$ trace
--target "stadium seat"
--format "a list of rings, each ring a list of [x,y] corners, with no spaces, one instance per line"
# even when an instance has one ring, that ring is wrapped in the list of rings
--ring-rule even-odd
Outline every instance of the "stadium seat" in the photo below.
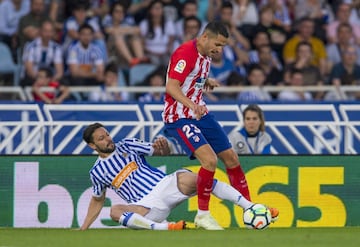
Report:
[[[157,66],[152,64],[139,64],[135,66],[130,68],[129,73],[129,84],[130,86],[134,86],[140,84],[142,84],[147,76],[157,68]]]
[[[11,52],[10,48],[4,43],[0,41],[0,55],[1,53],[0,60],[0,74],[13,74],[13,85],[15,86],[19,86],[20,67],[15,63],[13,58]]]

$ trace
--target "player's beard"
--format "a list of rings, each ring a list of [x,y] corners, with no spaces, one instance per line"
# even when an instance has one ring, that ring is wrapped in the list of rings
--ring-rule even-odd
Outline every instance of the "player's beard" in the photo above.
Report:
[[[97,151],[100,153],[111,153],[115,150],[115,146],[114,142],[110,142],[105,148],[102,148],[96,145]]]

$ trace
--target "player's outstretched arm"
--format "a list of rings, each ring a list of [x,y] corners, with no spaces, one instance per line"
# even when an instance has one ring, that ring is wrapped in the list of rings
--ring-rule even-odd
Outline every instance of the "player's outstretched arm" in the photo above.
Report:
[[[92,197],[90,202],[89,205],[87,215],[84,221],[84,222],[80,228],[80,230],[84,230],[88,229],[98,216],[104,204],[105,198],[105,192],[101,197],[97,198],[98,197]]]
[[[215,79],[211,78],[207,78],[205,82],[205,83],[204,87],[205,91],[210,91],[214,89],[215,87],[219,87],[220,85],[219,81],[218,81]]]

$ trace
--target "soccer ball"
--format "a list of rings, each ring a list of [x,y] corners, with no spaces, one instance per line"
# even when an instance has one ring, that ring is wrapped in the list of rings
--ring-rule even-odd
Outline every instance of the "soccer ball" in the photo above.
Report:
[[[255,229],[259,230],[267,228],[270,225],[271,221],[271,213],[269,209],[265,206],[261,204],[255,204],[250,207],[244,211],[243,218],[244,223],[247,228],[251,229]]]

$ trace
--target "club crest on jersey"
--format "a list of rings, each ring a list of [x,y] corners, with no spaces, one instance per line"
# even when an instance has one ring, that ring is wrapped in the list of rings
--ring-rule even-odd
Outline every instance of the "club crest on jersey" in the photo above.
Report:
[[[176,65],[174,69],[175,71],[179,73],[183,73],[184,70],[186,66],[186,61],[182,59],[183,60],[179,60]]]
[[[195,135],[197,136],[193,136],[193,139],[197,144],[200,140],[199,136]]]
[[[206,81],[206,78],[199,78],[196,80],[195,87],[198,88],[203,88]]]
[[[122,156],[125,158],[129,157],[128,156],[128,154],[126,153],[122,153]]]

